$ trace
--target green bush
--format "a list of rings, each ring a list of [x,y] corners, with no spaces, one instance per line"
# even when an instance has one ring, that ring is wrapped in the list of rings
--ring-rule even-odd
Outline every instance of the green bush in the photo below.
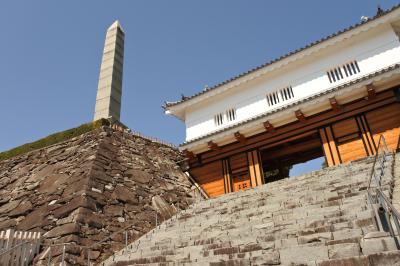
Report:
[[[55,133],[39,140],[34,142],[25,144],[9,150],[0,153],[0,161],[31,151],[39,149],[61,142],[91,131],[102,126],[106,125],[110,125],[110,122],[106,119],[101,119],[90,123],[84,124],[78,127],[66,130],[61,132]]]

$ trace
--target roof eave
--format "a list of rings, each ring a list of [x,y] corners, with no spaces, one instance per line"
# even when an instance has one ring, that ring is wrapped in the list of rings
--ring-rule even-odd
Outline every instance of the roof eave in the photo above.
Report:
[[[166,108],[162,107],[164,108],[164,113],[167,115],[173,116],[184,122],[185,122],[185,113],[183,111],[185,110],[175,110],[172,108],[164,107]]]
[[[362,86],[368,83],[378,81],[384,79],[382,78],[390,77],[394,75],[400,75],[400,64],[396,64],[386,68],[367,75],[340,85],[323,92],[312,95],[306,98],[290,104],[286,106],[283,106],[277,109],[260,115],[251,119],[243,121],[237,124],[225,129],[221,131],[217,131],[183,143],[178,147],[182,150],[187,149],[191,151],[212,139],[224,137],[227,134],[237,130],[244,126],[248,126],[251,124],[259,122],[259,120],[262,120],[271,115],[274,115],[279,112],[284,111],[289,111],[292,109],[300,108],[301,110],[302,105],[309,103],[311,100],[324,97],[330,97],[339,91],[346,90],[350,90],[357,86]]]

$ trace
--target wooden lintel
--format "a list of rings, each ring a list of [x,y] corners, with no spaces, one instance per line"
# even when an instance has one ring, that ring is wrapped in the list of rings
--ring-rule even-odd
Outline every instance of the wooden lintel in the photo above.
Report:
[[[376,96],[376,91],[375,87],[372,83],[367,85],[366,86],[366,87],[368,95],[366,99],[369,100],[374,99]]]
[[[234,135],[236,140],[240,142],[244,142],[246,141],[246,137],[238,131],[239,132],[235,132]]]
[[[304,115],[301,110],[297,110],[296,112],[295,110],[295,115],[297,119],[301,122],[305,122],[306,121],[306,117]]]
[[[186,149],[184,150],[183,151],[184,155],[190,160],[192,160],[196,158],[195,154],[193,152]]]
[[[266,147],[282,141],[283,143],[288,137],[295,136],[313,130],[320,128],[337,121],[346,119],[361,113],[365,113],[377,108],[395,103],[396,103],[395,95],[393,90],[385,90],[385,91],[377,93],[376,98],[367,102],[364,98],[351,103],[342,105],[343,110],[339,113],[336,113],[331,110],[315,115],[308,117],[304,123],[292,123],[278,128],[274,124],[276,132],[273,134],[268,133],[247,137],[246,146],[238,142],[223,146],[217,151],[208,151],[202,154],[202,162],[205,163],[250,150],[251,149],[259,147]]]
[[[273,125],[268,121],[267,121],[263,123],[264,127],[265,128],[267,132],[271,133],[275,132],[275,129]]]
[[[210,141],[208,143],[208,148],[212,150],[218,150],[219,148],[218,144],[214,143],[216,142]]]
[[[331,97],[333,98],[329,98],[329,101],[333,111],[337,112],[341,110],[341,106],[338,103],[335,97]]]

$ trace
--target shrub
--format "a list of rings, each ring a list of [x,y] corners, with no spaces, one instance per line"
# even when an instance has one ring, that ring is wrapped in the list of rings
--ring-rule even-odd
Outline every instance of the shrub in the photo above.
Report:
[[[35,150],[39,149],[61,142],[83,134],[91,131],[102,126],[107,126],[111,123],[106,119],[100,119],[93,122],[87,123],[75,128],[69,129],[61,132],[55,133],[39,140],[34,142],[25,144],[9,150],[0,153],[0,161],[22,154]]]

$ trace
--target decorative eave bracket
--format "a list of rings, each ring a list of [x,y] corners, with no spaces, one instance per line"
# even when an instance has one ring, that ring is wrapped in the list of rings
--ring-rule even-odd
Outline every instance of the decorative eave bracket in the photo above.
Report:
[[[274,133],[275,131],[275,129],[273,125],[268,121],[267,121],[263,123],[264,127],[268,133]]]
[[[296,118],[301,122],[305,122],[306,121],[306,117],[305,116],[302,112],[301,110],[296,110],[295,113]]]
[[[236,140],[242,143],[246,141],[246,137],[238,131],[234,133],[234,136]]]
[[[368,100],[374,99],[376,96],[376,90],[375,86],[371,83],[371,84],[366,85],[366,87],[368,95],[366,98]]]
[[[329,98],[329,101],[333,111],[336,112],[337,112],[341,111],[342,107],[337,101],[335,97],[331,97],[333,98]]]
[[[209,141],[208,144],[208,148],[212,150],[219,150],[219,148],[218,144],[212,141]]]

